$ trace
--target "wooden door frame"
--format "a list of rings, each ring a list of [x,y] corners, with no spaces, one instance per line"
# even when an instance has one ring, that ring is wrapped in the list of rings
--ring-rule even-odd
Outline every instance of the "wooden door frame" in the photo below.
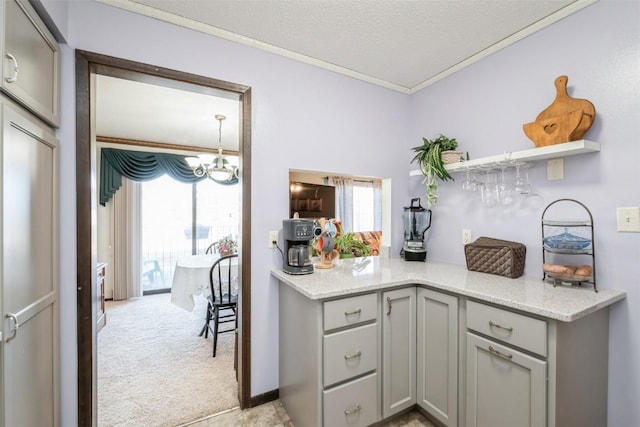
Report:
[[[251,87],[150,65],[80,50],[76,50],[76,150],[77,244],[77,299],[78,425],[87,426],[97,425],[96,333],[95,314],[92,303],[96,296],[96,226],[95,221],[96,191],[91,182],[96,171],[93,153],[95,149],[91,135],[91,121],[95,113],[91,111],[91,74],[105,74],[150,83],[156,82],[160,79],[174,81],[177,86],[188,84],[200,86],[205,94],[208,90],[233,92],[239,96],[241,124],[239,141],[241,199],[240,252],[239,256],[241,288],[239,314],[238,367],[238,398],[243,409],[251,406],[251,290],[251,243],[250,239],[251,205]]]

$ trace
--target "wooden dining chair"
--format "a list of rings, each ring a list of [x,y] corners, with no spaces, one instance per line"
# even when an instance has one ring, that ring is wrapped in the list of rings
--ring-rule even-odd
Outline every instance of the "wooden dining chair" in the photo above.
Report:
[[[234,283],[237,284],[238,278],[238,264],[231,261],[237,259],[238,253],[221,257],[215,261],[210,270],[210,290],[211,294],[208,298],[205,338],[209,337],[207,332],[211,331],[213,340],[213,357],[216,357],[217,342],[218,334],[226,332],[235,332],[237,321],[236,317],[238,296],[236,291],[234,296],[232,291]],[[233,323],[232,329],[219,330],[219,325],[223,323]]]
[[[218,242],[213,242],[215,243],[211,243],[207,248],[205,252],[205,254],[213,254],[218,253]]]

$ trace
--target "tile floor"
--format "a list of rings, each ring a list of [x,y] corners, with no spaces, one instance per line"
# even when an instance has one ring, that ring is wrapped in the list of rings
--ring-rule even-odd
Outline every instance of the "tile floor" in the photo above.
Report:
[[[287,413],[279,400],[277,400],[243,411],[237,408],[207,417],[185,425],[180,427],[226,427],[231,426],[254,427],[294,427]],[[414,410],[393,419],[378,426],[381,427],[399,427],[403,426],[414,427],[434,427],[434,425],[421,414],[418,411]]]

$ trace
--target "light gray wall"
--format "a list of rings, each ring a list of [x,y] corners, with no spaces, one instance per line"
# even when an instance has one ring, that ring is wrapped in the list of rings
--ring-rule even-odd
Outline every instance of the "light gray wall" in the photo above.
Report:
[[[474,158],[533,148],[534,144],[523,134],[522,125],[534,121],[537,115],[553,101],[555,96],[554,79],[561,75],[569,76],[569,93],[572,97],[589,99],[597,110],[596,121],[584,138],[602,143],[600,153],[582,155],[565,159],[565,180],[546,181],[546,161],[536,162],[529,172],[534,190],[542,197],[529,199],[515,208],[482,208],[478,195],[465,192],[459,186],[465,175],[456,175],[456,182],[440,185],[440,201],[433,211],[433,225],[428,235],[427,245],[430,259],[459,263],[465,263],[461,234],[462,228],[471,228],[474,237],[487,236],[522,242],[527,245],[526,276],[541,277],[541,214],[546,205],[559,198],[575,198],[591,209],[594,219],[598,287],[626,290],[628,299],[612,307],[610,319],[609,397],[608,426],[640,425],[638,398],[640,394],[640,335],[637,328],[640,323],[640,233],[616,233],[616,207],[640,206],[640,115],[640,2],[602,0],[412,96],[412,141],[418,141],[423,136],[430,138],[440,133],[459,139],[460,147]],[[418,176],[411,180],[411,193],[415,196],[425,195]]]
[[[59,132],[62,169],[61,192],[66,199],[61,205],[61,235],[75,236],[75,124],[74,61],[72,49],[81,49],[252,86],[252,227],[249,231],[254,242],[252,249],[252,396],[278,388],[278,309],[277,284],[270,276],[270,269],[281,265],[279,253],[266,247],[267,231],[281,228],[282,220],[288,216],[288,169],[325,171],[388,178],[393,182],[392,202],[396,211],[400,211],[408,198],[407,142],[409,133],[409,96],[274,55],[123,11],[92,1],[71,1],[67,17],[68,32],[65,36],[69,47],[63,47],[62,127]],[[62,403],[63,425],[73,425],[76,418],[76,339],[75,239],[63,239],[61,265],[62,348]],[[402,230],[401,217],[393,218],[392,226],[401,241]]]
[[[54,19],[60,17],[69,46],[62,49],[62,126],[59,132],[61,167],[61,236],[75,236],[75,106],[73,49],[82,49],[252,86],[253,103],[253,140],[252,223],[253,335],[252,395],[278,388],[277,287],[268,270],[281,264],[278,256],[264,245],[268,231],[280,227],[288,207],[288,169],[317,170],[392,178],[392,256],[396,256],[402,239],[401,211],[411,197],[425,197],[419,177],[408,178],[410,147],[420,144],[420,138],[445,133],[458,138],[463,149],[478,157],[534,147],[523,135],[521,125],[530,121],[554,99],[553,79],[562,73],[569,76],[570,94],[592,100],[599,114],[586,138],[601,142],[603,152],[565,159],[565,180],[546,182],[544,161],[529,172],[540,199],[530,199],[519,208],[502,211],[481,209],[477,200],[459,190],[459,181],[441,186],[441,202],[434,210],[434,224],[428,238],[429,259],[464,263],[460,234],[462,228],[472,228],[475,237],[485,235],[520,241],[528,245],[527,275],[540,275],[540,214],[546,203],[564,196],[582,200],[594,212],[599,286],[627,290],[628,299],[612,308],[609,382],[609,426],[640,425],[638,406],[640,345],[637,326],[639,322],[640,234],[615,233],[615,206],[639,206],[638,137],[640,35],[638,31],[639,1],[603,0],[410,97],[264,52],[125,12],[92,1],[70,2],[67,15],[55,0],[44,0],[45,6],[56,3]],[[62,239],[61,256],[62,384],[62,425],[76,425],[75,238]]]

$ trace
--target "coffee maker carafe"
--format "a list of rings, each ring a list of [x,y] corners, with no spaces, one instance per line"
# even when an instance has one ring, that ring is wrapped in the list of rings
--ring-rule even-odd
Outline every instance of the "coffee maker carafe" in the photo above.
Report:
[[[289,274],[293,274],[297,275],[313,273],[314,269],[313,264],[311,260],[312,248],[309,242],[314,238],[314,221],[309,219],[303,219],[296,218],[292,219],[287,219],[283,220],[283,238],[284,242],[283,265],[283,271]]]

